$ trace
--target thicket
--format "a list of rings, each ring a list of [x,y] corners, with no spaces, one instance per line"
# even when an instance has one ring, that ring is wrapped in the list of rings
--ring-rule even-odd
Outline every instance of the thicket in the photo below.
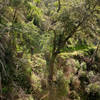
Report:
[[[100,100],[100,47],[99,49],[100,41],[100,0],[0,0],[0,99],[3,100]]]

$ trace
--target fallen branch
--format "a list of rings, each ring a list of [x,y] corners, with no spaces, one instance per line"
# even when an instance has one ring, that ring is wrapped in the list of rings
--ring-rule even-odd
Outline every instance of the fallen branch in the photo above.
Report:
[[[48,93],[41,97],[40,100],[42,100],[48,96],[49,95],[49,91]]]

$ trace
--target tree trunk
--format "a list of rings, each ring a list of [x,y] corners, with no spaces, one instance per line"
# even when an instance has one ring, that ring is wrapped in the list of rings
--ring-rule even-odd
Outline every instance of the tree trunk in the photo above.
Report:
[[[48,68],[49,66],[49,74],[48,79],[49,85],[52,85],[53,77],[54,72],[54,68],[55,56],[52,56],[49,63]]]
[[[55,93],[53,86],[53,82],[54,68],[54,64],[56,57],[56,55],[52,55],[52,57],[50,59],[48,67],[49,67],[49,73],[48,77],[49,91],[49,95],[48,100],[55,100],[55,95],[54,91]]]

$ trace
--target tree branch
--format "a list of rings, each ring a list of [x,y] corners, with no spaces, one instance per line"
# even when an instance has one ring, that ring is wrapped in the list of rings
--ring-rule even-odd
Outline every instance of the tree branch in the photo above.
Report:
[[[57,31],[53,30],[54,31],[54,35],[53,46],[52,54],[54,54],[56,50],[56,32]]]
[[[85,21],[86,21],[89,16],[92,16],[90,15],[85,15],[81,21],[79,21],[78,25],[74,27],[72,31],[70,32],[69,36],[66,37],[65,40],[61,41],[62,43],[61,42],[57,49],[56,53],[60,53],[60,49],[63,48],[67,41],[76,33],[78,29],[84,22]],[[92,14],[94,11],[91,12],[91,13]]]
[[[60,0],[58,0],[58,7],[57,12],[59,12],[61,8],[61,4]]]
[[[84,21],[86,21],[89,16],[92,16],[90,15],[94,13],[92,12],[96,11],[94,10],[90,12],[91,14],[89,15],[85,15],[81,21],[79,21],[78,25],[75,27],[74,28],[70,33],[71,34],[67,37],[66,38],[64,41],[65,44],[69,39],[70,38],[75,34],[78,28],[82,25]],[[96,6],[96,5],[92,8],[94,9]]]

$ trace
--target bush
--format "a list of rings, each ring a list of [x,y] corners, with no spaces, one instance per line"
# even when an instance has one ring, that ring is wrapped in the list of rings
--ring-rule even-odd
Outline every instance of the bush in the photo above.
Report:
[[[93,83],[89,84],[87,88],[86,88],[88,95],[89,100],[100,100],[100,83]]]

